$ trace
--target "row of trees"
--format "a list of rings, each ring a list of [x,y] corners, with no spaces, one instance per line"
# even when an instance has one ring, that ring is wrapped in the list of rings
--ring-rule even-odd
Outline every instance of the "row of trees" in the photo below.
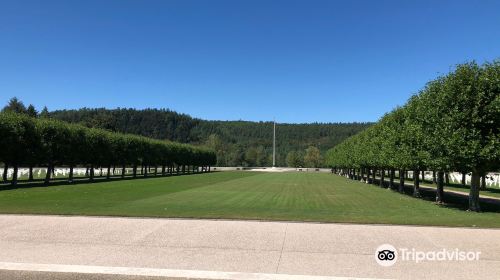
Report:
[[[0,161],[4,166],[4,180],[6,180],[7,168],[12,167],[14,171],[13,178],[11,182],[14,186],[17,182],[17,173],[20,166],[30,167],[30,174],[29,179],[33,179],[32,170],[34,166],[47,166],[45,183],[49,183],[54,166],[66,166],[70,167],[69,180],[73,182],[73,168],[77,166],[90,167],[90,181],[94,178],[94,168],[107,168],[109,177],[111,167],[118,166],[122,168],[122,176],[125,176],[125,167],[133,167],[133,177],[137,177],[137,166],[147,167],[144,176],[148,175],[147,170],[152,166],[156,172],[158,166],[162,167],[161,171],[163,175],[174,170],[183,172],[190,167],[194,169],[198,167],[206,168],[216,163],[216,156],[214,152],[205,148],[165,141],[152,139],[141,136],[116,133],[100,129],[90,128],[57,120],[45,118],[34,118],[24,114],[13,113],[8,111],[0,113]]]
[[[405,105],[385,115],[379,122],[328,151],[327,156],[327,163],[338,172],[351,178],[366,178],[374,183],[377,170],[381,177],[380,184],[382,185],[387,172],[390,181],[389,186],[393,188],[395,171],[399,170],[399,190],[403,192],[405,171],[412,170],[415,175],[424,170],[434,170],[437,174],[437,202],[443,202],[443,179],[445,172],[454,171],[465,173],[471,173],[472,177],[469,199],[469,211],[480,211],[479,199],[480,177],[490,171],[497,171],[500,167],[500,61],[479,65],[474,62],[458,65],[453,72],[429,82],[419,93],[411,97]],[[414,195],[419,197],[419,176],[414,176]]]
[[[323,166],[323,161],[320,150],[316,147],[310,145],[303,153],[299,151],[292,151],[287,154],[286,160],[288,167],[306,167],[317,168]]]

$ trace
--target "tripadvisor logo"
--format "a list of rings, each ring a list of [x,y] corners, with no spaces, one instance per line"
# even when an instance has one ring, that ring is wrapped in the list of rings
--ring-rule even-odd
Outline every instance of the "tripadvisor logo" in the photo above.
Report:
[[[417,263],[424,261],[478,261],[480,256],[481,252],[477,251],[463,251],[457,248],[451,250],[443,249],[435,251],[419,251],[415,249],[400,248],[399,251],[393,246],[389,244],[383,244],[378,247],[375,252],[375,257],[376,261],[379,265],[387,267],[395,264],[399,257],[401,261],[409,261]]]
[[[389,244],[383,244],[378,247],[375,252],[375,258],[377,263],[382,266],[391,266],[395,264],[397,260],[398,256],[398,253],[395,247]]]

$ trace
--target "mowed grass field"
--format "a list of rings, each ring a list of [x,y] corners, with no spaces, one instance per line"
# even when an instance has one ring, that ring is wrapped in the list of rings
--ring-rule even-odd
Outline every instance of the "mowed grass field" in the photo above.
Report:
[[[24,188],[0,191],[0,213],[92,215],[163,217],[206,218],[281,220],[331,222],[369,223],[493,227],[500,227],[500,212],[473,213],[452,207],[440,206],[428,201],[417,199],[375,186],[349,180],[332,174],[236,172],[214,172],[216,173],[106,182],[87,184]]]

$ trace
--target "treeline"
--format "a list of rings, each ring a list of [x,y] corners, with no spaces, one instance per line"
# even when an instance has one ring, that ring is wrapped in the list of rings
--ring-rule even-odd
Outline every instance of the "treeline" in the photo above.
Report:
[[[228,121],[210,121],[193,118],[187,115],[164,109],[147,109],[141,110],[120,108],[116,109],[96,109],[85,108],[77,110],[60,110],[49,112],[45,111],[50,117],[73,123],[78,123],[88,127],[100,128],[116,132],[136,134],[158,139],[175,141],[197,145],[204,145],[217,151],[217,166],[270,166],[272,162],[272,122]],[[305,150],[311,146],[317,147],[322,154],[348,137],[354,135],[371,125],[370,123],[313,123],[309,124],[277,124],[277,166],[287,166],[287,156],[291,151],[302,155]]]
[[[380,183],[383,187],[384,177],[389,177],[389,187],[394,188],[394,178],[397,170],[399,174],[399,191],[403,191],[406,170],[411,170],[415,175],[424,170],[431,170],[437,172],[437,202],[443,202],[443,179],[445,172],[454,171],[465,173],[473,173],[469,197],[469,211],[480,211],[479,199],[480,177],[490,171],[497,171],[500,167],[500,61],[479,65],[474,62],[458,65],[453,72],[429,82],[419,93],[411,97],[405,105],[385,115],[379,122],[328,151],[327,162],[337,172],[354,179],[363,179],[375,183],[375,173],[381,177]],[[419,197],[419,176],[414,176],[414,196]]]
[[[207,145],[217,151],[218,166],[272,166],[273,122],[225,121],[203,121],[193,129],[193,135],[201,138],[206,137],[210,138]],[[348,137],[353,135],[370,126],[370,123],[323,123],[293,124],[277,123],[276,128],[276,166],[288,166],[287,156],[291,152],[304,156],[309,147],[316,147],[322,155],[330,148],[338,144]],[[318,165],[323,166],[323,161]]]
[[[133,177],[137,177],[137,167],[142,166],[144,171],[143,175],[148,176],[148,169],[154,166],[155,174],[158,167],[161,167],[161,174],[185,171],[189,168],[206,170],[210,166],[216,164],[216,156],[214,152],[205,148],[153,139],[141,136],[116,133],[75,124],[71,124],[58,120],[43,118],[33,118],[28,115],[10,112],[8,107],[4,112],[0,113],[0,162],[4,164],[3,180],[7,180],[7,171],[10,166],[14,171],[11,183],[16,185],[19,166],[30,167],[29,180],[33,179],[33,166],[47,166],[45,183],[49,183],[54,166],[66,166],[70,167],[69,180],[73,182],[73,168],[77,166],[84,166],[90,169],[89,179],[94,180],[94,168],[107,168],[109,177],[111,167],[122,167],[122,177],[125,176],[125,167],[133,167]]]

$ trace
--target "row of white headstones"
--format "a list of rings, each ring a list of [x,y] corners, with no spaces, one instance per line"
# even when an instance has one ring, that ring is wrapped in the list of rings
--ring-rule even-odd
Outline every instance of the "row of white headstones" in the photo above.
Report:
[[[55,177],[61,176],[66,177],[64,176],[69,176],[70,170],[69,168],[55,168],[54,173]],[[33,176],[36,178],[40,178],[44,177],[47,171],[47,168],[33,168]],[[29,174],[29,168],[19,168],[17,177],[19,179],[23,177],[27,177]],[[86,176],[87,168],[74,168],[73,172],[75,176]],[[110,175],[116,175],[121,174],[122,170],[121,168],[116,168],[115,170],[111,169]],[[12,167],[7,170],[7,179],[12,179],[14,171]],[[101,169],[95,168],[93,173],[97,175],[101,173]],[[125,168],[126,174],[132,174],[132,168]],[[102,174],[107,176],[107,169],[102,169]]]
[[[500,188],[500,173],[489,173],[486,177],[486,185],[489,187],[496,187]],[[64,177],[69,176],[69,168],[55,168],[54,173],[55,177],[63,176]],[[451,183],[460,183],[462,179],[462,174],[457,172],[449,173]],[[34,178],[41,178],[45,176],[47,168],[34,168],[33,173]],[[86,176],[87,168],[74,168],[74,176]],[[18,173],[18,179],[29,175],[29,168],[19,168]],[[121,175],[121,168],[116,168],[115,170],[111,169],[110,175]],[[7,178],[11,179],[14,173],[13,168],[9,168],[7,172]],[[425,172],[424,178],[427,180],[432,180],[432,172]],[[470,174],[466,174],[466,183],[470,185],[471,179]],[[101,169],[95,167],[94,172],[95,175],[101,174]],[[132,168],[126,168],[126,174],[132,174]],[[105,167],[102,171],[102,175],[107,175],[107,170]],[[413,177],[413,172],[409,171],[409,175]]]
[[[486,186],[489,187],[495,187],[500,188],[500,173],[488,173],[486,176]],[[450,172],[449,174],[449,178],[451,183],[461,183],[462,181],[462,173],[456,172]],[[429,181],[433,179],[432,172],[425,172],[424,175],[425,180],[429,180]],[[471,181],[471,174],[466,174],[466,184],[470,185]],[[413,175],[413,172],[409,170],[409,175],[412,179]],[[348,177],[348,175],[345,176]]]

